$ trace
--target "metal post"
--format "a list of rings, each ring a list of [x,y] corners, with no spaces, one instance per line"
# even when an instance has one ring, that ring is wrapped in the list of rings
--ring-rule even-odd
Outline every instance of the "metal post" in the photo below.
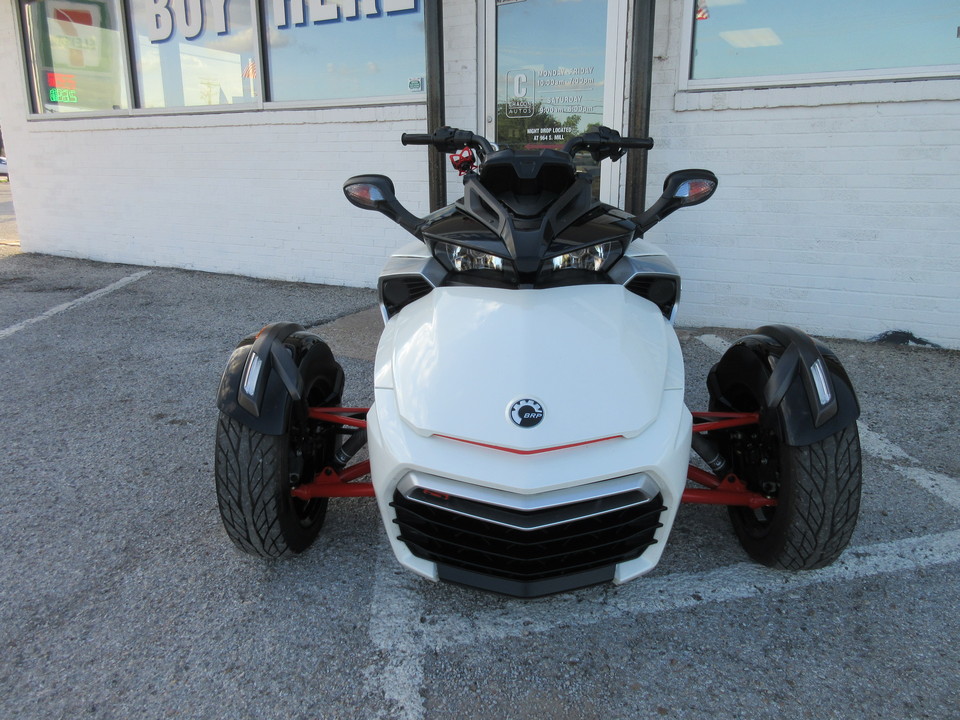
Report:
[[[654,28],[656,0],[636,0],[633,9],[631,64],[631,84],[628,135],[634,137],[646,137],[649,133],[649,121],[651,96]],[[645,208],[645,191],[647,171],[647,151],[627,153],[627,174],[625,192],[625,210],[633,214],[640,214]]]
[[[442,0],[424,0],[424,6],[427,100],[427,131],[432,132],[445,125],[443,40],[442,23]],[[444,154],[430,149],[428,153],[429,200],[431,212],[447,205],[446,192],[446,158]]]

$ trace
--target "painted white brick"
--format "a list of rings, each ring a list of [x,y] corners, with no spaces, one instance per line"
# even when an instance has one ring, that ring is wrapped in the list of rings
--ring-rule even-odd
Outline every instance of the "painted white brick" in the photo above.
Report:
[[[866,338],[889,329],[905,329],[951,347],[960,347],[960,204],[956,201],[960,172],[960,82],[953,80],[705,92],[678,92],[680,2],[658,3],[658,43],[650,129],[658,144],[650,154],[649,197],[656,197],[663,174],[680,167],[709,167],[720,175],[720,189],[710,203],[678,213],[647,235],[670,252],[685,278],[680,321],[687,324],[742,325],[788,321],[822,334]]]

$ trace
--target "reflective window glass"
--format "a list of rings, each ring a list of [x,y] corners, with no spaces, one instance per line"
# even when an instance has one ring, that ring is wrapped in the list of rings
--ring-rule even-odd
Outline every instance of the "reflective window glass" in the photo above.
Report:
[[[559,149],[572,137],[592,131],[603,123],[608,0],[581,0],[575,3],[564,0],[498,0],[496,11],[496,92],[497,113],[495,140],[499,145],[520,149]],[[587,153],[577,155],[578,169],[594,173],[594,196],[599,197],[600,167]]]
[[[425,95],[425,60],[422,0],[266,0],[265,5],[270,101],[322,101],[343,99]]]
[[[31,83],[35,100],[35,111],[41,113],[58,113],[119,110],[129,108],[126,76],[117,0],[37,0],[24,5],[24,18]]]
[[[881,70],[891,70],[960,64],[960,5],[954,0],[857,0],[839,3],[834,0],[807,0],[801,3],[770,0],[687,0],[695,4],[694,37],[690,77],[694,80]]]
[[[246,0],[128,0],[132,48],[140,108],[167,108],[255,103],[260,93],[255,51],[256,43],[250,2]]]
[[[558,149],[571,137],[587,132],[602,124],[603,112],[606,39],[607,0],[583,0],[579,2],[564,0],[528,0],[510,2],[499,0],[496,13],[497,113],[496,143],[523,149],[551,148]]]

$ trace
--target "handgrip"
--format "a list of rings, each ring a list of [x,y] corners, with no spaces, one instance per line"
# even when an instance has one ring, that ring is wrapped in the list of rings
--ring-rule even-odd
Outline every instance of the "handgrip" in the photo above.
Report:
[[[625,154],[628,149],[649,149],[653,147],[653,140],[649,138],[639,138],[623,137],[616,131],[604,126],[600,126],[593,131],[580,136],[569,138],[562,150],[572,156],[581,151],[589,152],[596,162],[606,159],[616,161]]]
[[[654,145],[654,142],[652,138],[639,138],[621,137],[619,139],[619,143],[622,148],[633,149],[652,149]]]
[[[412,145],[431,145],[434,141],[434,136],[431,134],[425,134],[403,133],[401,137],[401,142],[403,146]]]
[[[447,126],[439,127],[433,134],[415,134],[403,133],[400,141],[404,145],[433,145],[439,152],[454,153],[465,147],[470,147],[480,151],[484,155],[493,152],[493,148],[486,139],[471,132]]]

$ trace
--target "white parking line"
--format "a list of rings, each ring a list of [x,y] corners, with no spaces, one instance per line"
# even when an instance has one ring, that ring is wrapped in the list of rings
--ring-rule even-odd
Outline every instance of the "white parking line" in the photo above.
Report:
[[[914,463],[918,462],[901,448],[888,440],[882,435],[873,431],[862,421],[858,421],[858,426],[862,450],[871,455],[885,461],[904,460]]]
[[[533,633],[555,631],[560,624],[583,626],[646,614],[654,614],[788,592],[817,585],[828,584],[960,562],[960,530],[951,532],[848,548],[836,562],[820,571],[790,572],[774,570],[749,562],[730,565],[703,572],[675,573],[638,579],[611,592],[598,594],[591,599],[584,593],[553,596],[544,600],[513,604],[465,617],[454,615],[432,618],[426,640],[429,647],[440,648],[523,636]]]
[[[898,471],[906,477],[912,480],[947,504],[960,509],[960,480],[917,467],[909,467],[895,466]]]
[[[417,588],[421,580],[398,564],[387,542],[378,544],[378,561],[371,600],[371,611],[368,632],[375,648],[381,651],[383,657],[365,671],[365,684],[370,690],[382,692],[387,705],[380,708],[376,717],[392,720],[420,720],[424,715],[423,701],[420,692],[424,677],[423,658],[426,649],[419,619],[423,603]]]
[[[703,334],[695,337],[701,342],[708,347],[714,350],[720,354],[723,354],[731,345],[731,343],[720,337],[712,334]]]
[[[0,330],[0,339],[4,339],[32,325],[78,306],[100,298],[144,277],[152,271],[147,270],[139,272],[121,279],[107,286],[76,299],[62,304],[48,310],[41,314]]]

